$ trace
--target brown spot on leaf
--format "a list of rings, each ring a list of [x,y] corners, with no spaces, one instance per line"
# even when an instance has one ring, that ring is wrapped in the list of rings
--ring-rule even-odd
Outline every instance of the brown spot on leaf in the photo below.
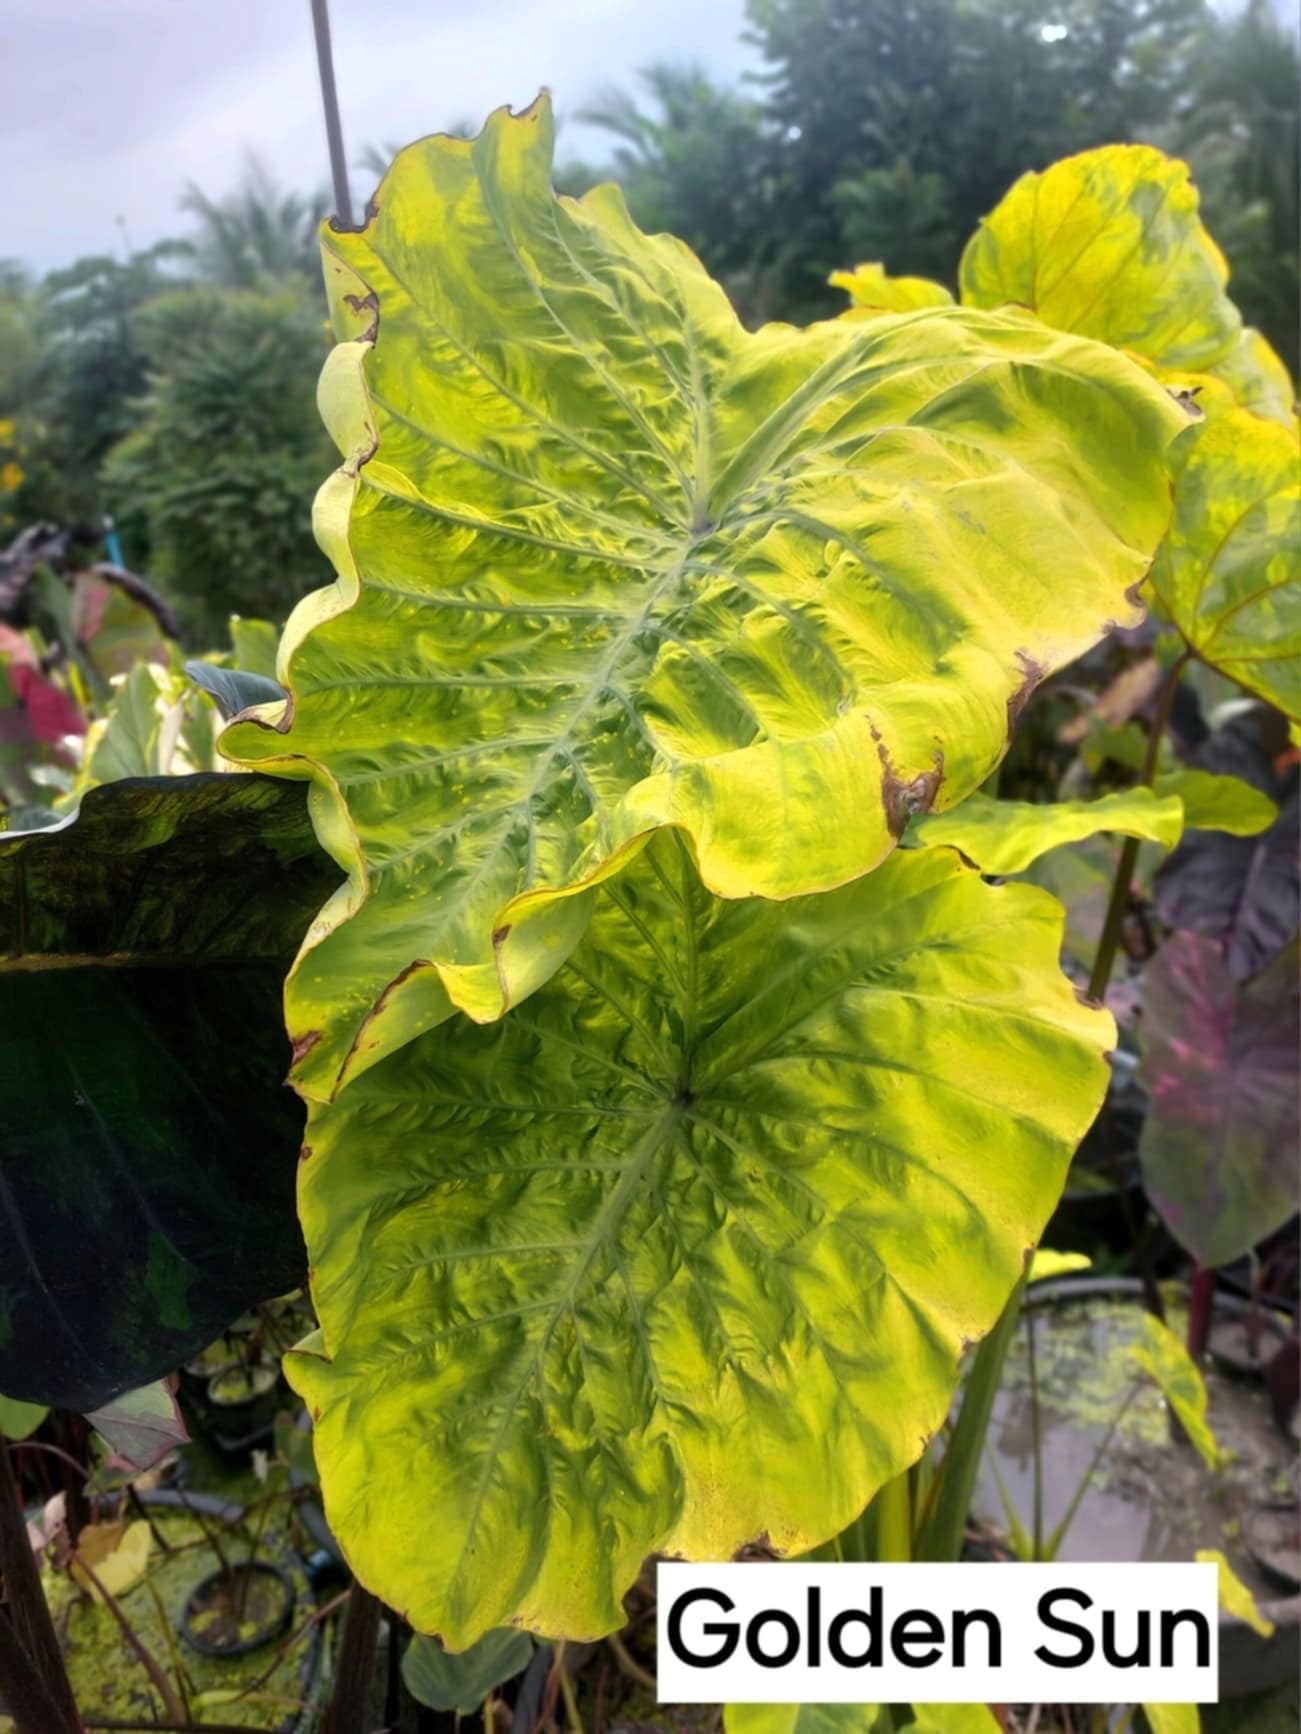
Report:
[[[370,315],[366,328],[360,333],[359,340],[371,343],[375,341],[378,332],[379,320],[379,305],[376,293],[372,290],[363,296],[352,294],[344,295],[344,301],[358,317],[366,314]]]
[[[743,1545],[736,1551],[734,1558],[739,1561],[771,1561],[780,1557],[780,1550],[775,1547],[766,1528],[751,1542]]]
[[[314,1153],[313,1147],[309,1144],[304,1144],[301,1148],[299,1154],[299,1162],[305,1162],[310,1160]]]
[[[1205,414],[1197,400],[1202,387],[1173,389],[1168,393],[1193,421],[1205,420]]]
[[[360,234],[376,219],[380,209],[376,195],[372,195],[366,205],[361,223],[355,224],[344,223],[337,214],[332,214],[328,220],[328,226],[331,232],[339,234]]]
[[[882,802],[889,831],[896,839],[902,836],[910,818],[919,813],[930,812],[943,779],[944,754],[938,748],[934,754],[933,769],[921,772],[909,780],[901,779],[895,770],[879,731],[869,724],[882,767]]]
[[[1018,649],[1014,655],[1023,677],[1007,701],[1008,736],[1010,740],[1020,716],[1031,696],[1048,672],[1047,667],[1039,662],[1023,649]]]
[[[495,929],[492,934],[492,942],[495,949],[505,942],[511,931],[509,923]]]
[[[318,1030],[309,1030],[293,1041],[292,1046],[293,1065],[299,1065],[319,1042],[322,1038],[322,1032]]]

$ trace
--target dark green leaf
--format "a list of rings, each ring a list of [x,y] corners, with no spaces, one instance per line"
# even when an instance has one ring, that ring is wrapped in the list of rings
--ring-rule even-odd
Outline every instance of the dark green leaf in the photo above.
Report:
[[[227,668],[197,660],[188,660],[184,665],[185,672],[193,682],[215,699],[224,717],[228,719],[253,706],[284,700],[287,695],[279,684],[265,675]]]
[[[533,1648],[532,1638],[520,1629],[502,1628],[491,1631],[462,1654],[448,1655],[434,1639],[415,1635],[402,1660],[402,1676],[407,1689],[418,1702],[436,1711],[454,1711],[467,1716],[475,1711],[491,1691],[516,1675],[527,1665]]]
[[[314,841],[300,787],[260,777],[210,775],[119,782],[88,792],[77,820],[56,830],[0,839],[0,1041],[7,1060],[0,1078],[0,1388],[13,1397],[88,1411],[152,1379],[200,1349],[247,1306],[300,1282],[304,1260],[293,1208],[294,1156],[301,1138],[302,1108],[282,1082],[291,1056],[283,1032],[280,991],[285,964],[336,874]]]

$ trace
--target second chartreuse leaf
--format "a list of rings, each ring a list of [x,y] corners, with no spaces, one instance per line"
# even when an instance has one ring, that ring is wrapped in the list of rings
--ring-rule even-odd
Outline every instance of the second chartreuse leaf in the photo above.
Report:
[[[1266,794],[1241,778],[1230,774],[1219,774],[1195,767],[1182,767],[1156,776],[1155,787],[1158,796],[1176,796],[1184,808],[1184,823],[1187,828],[1220,831],[1239,837],[1255,836],[1269,828],[1279,817],[1279,806]]]
[[[926,307],[953,305],[953,296],[943,285],[924,278],[909,276],[892,277],[878,261],[860,264],[853,269],[833,272],[828,280],[831,286],[841,289],[849,295],[852,307],[842,317],[850,319],[868,317],[887,312],[907,312]]]
[[[1163,389],[1124,357],[1016,314],[939,307],[866,321],[744,330],[722,291],[680,243],[635,229],[615,188],[560,200],[551,191],[552,119],[543,100],[518,117],[499,110],[476,141],[431,138],[399,154],[362,233],[325,233],[325,267],[341,339],[322,377],[321,404],[346,460],[317,498],[316,528],[340,578],[299,607],[285,631],[279,675],[293,696],[283,715],[235,725],[222,750],[314,784],[313,816],[351,882],[317,922],[287,988],[298,1088],[319,1100],[459,1007],[480,1022],[495,1019],[547,980],[581,937],[597,886],[662,826],[678,827],[716,895],[784,898],[839,886],[885,858],[912,812],[949,806],[977,788],[1006,749],[1011,717],[1034,683],[1140,612],[1132,594],[1169,519],[1164,449],[1185,418]]]
[[[1200,221],[1198,195],[1185,164],[1148,145],[1113,145],[1085,152],[1023,176],[981,224],[965,250],[959,271],[963,305],[990,308],[1011,304],[1028,308],[1047,325],[1133,351],[1160,368],[1206,370],[1234,352],[1243,325],[1226,291],[1228,270],[1222,253]]]
[[[287,1358],[286,1373],[309,1405],[328,1520],[362,1583],[455,1651],[504,1624],[586,1640],[623,1624],[622,1597],[651,1552],[718,1560],[762,1536],[784,1554],[819,1546],[859,1514],[878,1487],[912,1464],[947,1413],[962,1347],[991,1328],[1057,1200],[1071,1153],[1101,1101],[1115,1028],[1109,1015],[1081,1004],[1057,968],[1061,909],[1037,888],[987,885],[949,849],[898,850],[870,878],[794,902],[717,900],[703,888],[681,841],[662,834],[604,891],[590,930],[566,968],[505,1020],[486,1028],[459,1018],[393,1054],[310,1114],[299,1195],[320,1330]]]
[[[1301,715],[1301,458],[1296,431],[1239,409],[1181,434],[1171,458],[1175,469],[1175,513],[1152,570],[1151,588],[1160,607],[1198,657],[1295,718]]]
[[[1103,833],[1113,832],[1154,842],[1169,851],[1179,843],[1184,824],[1184,807],[1177,794],[1159,795],[1141,786],[1093,799],[1043,803],[998,800],[978,793],[948,813],[920,817],[912,822],[909,833],[919,844],[953,846],[985,872],[999,876],[1021,872],[1050,850]]]

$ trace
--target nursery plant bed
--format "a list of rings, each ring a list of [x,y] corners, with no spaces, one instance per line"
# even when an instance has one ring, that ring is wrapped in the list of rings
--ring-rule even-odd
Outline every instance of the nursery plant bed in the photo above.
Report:
[[[1249,1538],[1263,1510],[1271,1511],[1270,1538],[1287,1512],[1296,1517],[1291,1475],[1296,1448],[1274,1425],[1264,1389],[1211,1368],[1206,1373],[1210,1423],[1229,1461],[1220,1471],[1207,1470],[1190,1445],[1172,1442],[1166,1404],[1154,1385],[1145,1382],[1131,1401],[1061,1547],[1060,1558],[1079,1561],[1188,1561],[1201,1549],[1220,1549],[1279,1629],[1266,1641],[1237,1619],[1224,1619],[1221,1633],[1221,1694],[1227,1697],[1258,1690],[1294,1676],[1298,1665],[1301,1597],[1282,1592],[1280,1576],[1263,1569]],[[1090,1279],[1046,1284],[1032,1291],[1027,1311],[1035,1322],[1046,1530],[1054,1528],[1137,1376],[1127,1351],[1137,1336],[1142,1304],[1140,1284],[1134,1279]],[[1012,1344],[988,1437],[988,1449],[1017,1514],[1028,1525],[1033,1500],[1034,1457],[1028,1357],[1024,1322]],[[998,1483],[987,1459],[976,1493],[977,1514],[996,1528],[1005,1522]],[[1182,1321],[1172,1307],[1171,1325],[1180,1330]]]
[[[180,1639],[184,1609],[195,1588],[212,1574],[214,1557],[194,1516],[152,1497],[146,1501],[152,1524],[173,1551],[165,1553],[155,1544],[146,1577],[120,1597],[121,1606],[137,1635],[169,1676],[173,1675],[172,1644],[176,1647],[195,1694],[251,1689],[265,1672],[267,1679],[246,1697],[222,1702],[219,1715],[224,1724],[286,1734],[297,1727],[302,1705],[311,1699],[321,1663],[321,1630],[315,1625],[280,1656],[274,1642],[248,1653],[219,1657],[201,1653]],[[159,1695],[107,1609],[90,1602],[63,1573],[46,1573],[47,1593],[62,1639],[78,1707],[87,1718],[147,1723],[166,1716]],[[280,1643],[306,1619],[313,1605],[303,1563],[278,1539],[262,1551],[286,1579],[292,1599],[291,1621],[276,1641]],[[216,1517],[221,1502],[190,1496],[207,1517]],[[195,1720],[212,1719],[212,1715],[195,1711]]]

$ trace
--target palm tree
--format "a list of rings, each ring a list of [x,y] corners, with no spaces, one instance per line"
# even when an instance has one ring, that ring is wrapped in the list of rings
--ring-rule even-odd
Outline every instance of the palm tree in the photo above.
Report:
[[[198,218],[198,232],[189,245],[202,276],[225,287],[252,288],[270,279],[304,274],[314,280],[319,272],[318,226],[330,207],[330,196],[322,189],[308,196],[282,190],[260,159],[249,156],[241,186],[221,200],[214,200],[192,181],[181,198],[181,208]]]
[[[359,169],[365,172],[377,182],[383,178],[397,154],[404,147],[399,143],[387,140],[377,143],[372,141],[363,147],[355,165]],[[481,126],[473,118],[461,117],[436,130],[446,136],[467,141],[475,139]]]

